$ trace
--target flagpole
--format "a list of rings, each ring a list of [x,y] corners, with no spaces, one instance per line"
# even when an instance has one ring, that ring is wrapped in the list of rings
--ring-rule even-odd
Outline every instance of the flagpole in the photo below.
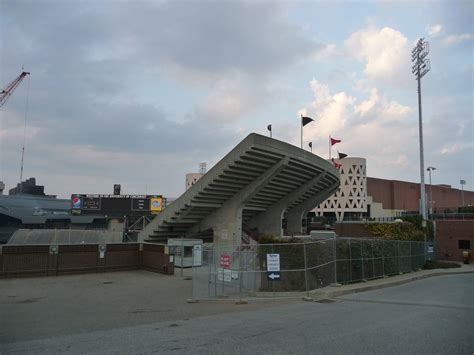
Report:
[[[303,116],[301,113],[301,149],[303,149],[303,126],[309,123],[314,121],[315,120],[309,117]]]
[[[301,115],[301,149],[303,149],[303,120]]]
[[[329,159],[331,159],[331,138],[329,135],[329,141],[328,139],[329,145],[328,149],[329,151]]]

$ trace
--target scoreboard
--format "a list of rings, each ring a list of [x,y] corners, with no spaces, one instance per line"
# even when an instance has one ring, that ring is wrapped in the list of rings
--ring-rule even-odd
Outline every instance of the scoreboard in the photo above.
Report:
[[[71,213],[77,215],[89,215],[94,214],[105,215],[113,217],[134,216],[139,216],[159,213],[165,208],[166,199],[159,195],[100,195],[78,194],[71,195]]]

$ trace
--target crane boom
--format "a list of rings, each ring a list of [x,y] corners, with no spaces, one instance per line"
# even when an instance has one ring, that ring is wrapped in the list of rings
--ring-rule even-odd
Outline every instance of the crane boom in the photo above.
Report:
[[[6,103],[7,99],[11,96],[13,92],[25,77],[31,73],[27,72],[23,71],[23,72],[8,84],[5,88],[0,91],[0,107],[1,107]]]

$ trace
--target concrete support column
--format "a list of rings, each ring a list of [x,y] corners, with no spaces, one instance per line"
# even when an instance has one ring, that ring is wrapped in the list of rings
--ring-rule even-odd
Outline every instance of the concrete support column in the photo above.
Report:
[[[339,181],[330,186],[324,194],[319,194],[310,198],[305,200],[298,205],[287,211],[287,228],[290,233],[301,234],[303,230],[302,225],[302,218],[306,216],[309,211],[318,205],[334,193],[334,192],[339,186]]]
[[[291,211],[287,213],[287,227],[288,233],[292,234],[296,234],[298,235],[303,233],[302,220],[306,215],[308,212],[307,210],[303,210],[299,209],[299,210],[292,209]]]
[[[304,184],[296,189],[273,205],[266,211],[261,213],[248,222],[251,227],[258,227],[260,233],[273,235],[277,237],[283,236],[283,231],[281,227],[281,221],[283,217],[283,214],[288,207],[289,206],[295,203],[307,192],[312,189],[326,176],[326,172],[321,172],[319,175],[315,176]],[[296,216],[299,212],[301,215],[305,211],[296,212],[296,210],[292,213],[288,213],[287,218],[287,229],[292,232],[301,233],[301,217]],[[299,218],[298,224],[294,221]]]
[[[262,234],[269,235],[277,237],[283,237],[282,221],[286,206],[282,204],[276,204],[271,206],[268,210],[259,214],[246,223],[252,228],[258,228],[258,232]]]

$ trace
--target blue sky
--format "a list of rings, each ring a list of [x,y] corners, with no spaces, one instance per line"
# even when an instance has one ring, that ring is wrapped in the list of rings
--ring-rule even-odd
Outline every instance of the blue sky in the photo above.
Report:
[[[418,37],[425,37],[430,43],[431,71],[422,80],[425,166],[436,166],[432,182],[459,186],[459,179],[467,180],[466,188],[473,190],[473,159],[473,3],[469,1],[338,1],[334,2],[196,1],[5,1],[0,2],[0,82],[3,86],[20,73],[22,65],[31,72],[30,79],[21,85],[0,112],[0,178],[10,188],[18,182],[26,98],[29,84],[29,103],[24,178],[35,176],[48,193],[66,197],[73,193],[109,193],[114,183],[122,183],[124,193],[158,193],[177,197],[184,191],[184,173],[197,171],[199,162],[215,163],[250,132],[267,134],[266,125],[272,123],[275,138],[299,145],[299,115],[305,113],[317,121],[305,127],[305,148],[311,140],[315,154],[328,157],[328,135],[343,140],[333,150],[367,158],[368,176],[419,182],[418,120],[416,82],[411,73],[410,52]]]

